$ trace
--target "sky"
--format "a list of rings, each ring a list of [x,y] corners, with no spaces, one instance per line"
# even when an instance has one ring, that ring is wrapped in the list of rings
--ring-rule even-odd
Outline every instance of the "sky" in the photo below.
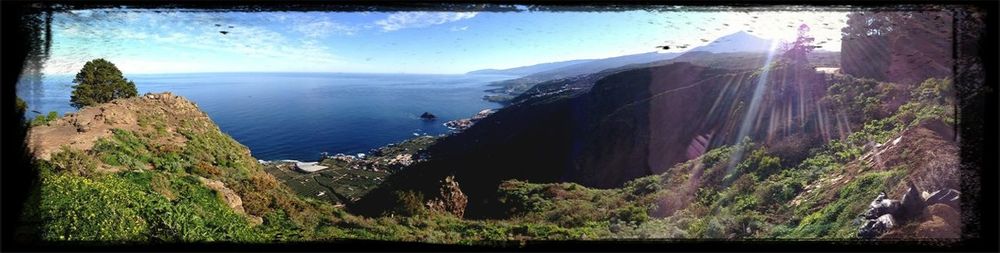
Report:
[[[581,59],[595,59],[649,52],[679,52],[709,43],[716,38],[739,31],[745,31],[764,38],[792,40],[800,23],[809,25],[822,50],[839,51],[841,31],[847,12],[799,11],[739,12],[733,11],[655,11],[640,10],[607,12],[439,12],[417,11],[393,12],[208,12],[193,10],[102,9],[65,12],[53,15],[51,53],[43,69],[44,74],[74,74],[90,59],[103,58],[115,63],[125,74],[155,73],[234,72],[338,72],[455,74],[486,68],[504,69],[541,63]],[[665,51],[656,47],[672,44],[672,49]],[[685,49],[675,46],[689,44]]]

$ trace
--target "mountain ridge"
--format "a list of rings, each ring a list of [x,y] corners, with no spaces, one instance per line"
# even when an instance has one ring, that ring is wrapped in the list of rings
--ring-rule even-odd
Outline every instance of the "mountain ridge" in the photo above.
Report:
[[[522,76],[531,74],[560,68],[577,64],[593,61],[596,59],[581,59],[577,60],[572,60],[556,62],[550,62],[531,65],[504,69],[484,69],[476,70],[465,73],[466,74],[494,74],[517,75]]]

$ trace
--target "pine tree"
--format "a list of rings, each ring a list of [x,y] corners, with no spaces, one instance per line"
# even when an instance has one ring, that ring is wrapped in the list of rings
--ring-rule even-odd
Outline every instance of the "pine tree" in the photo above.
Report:
[[[124,78],[120,70],[112,63],[103,59],[96,59],[86,63],[73,80],[74,84],[70,102],[72,106],[78,108],[108,102],[114,99],[132,97],[137,96],[137,90],[134,83]]]

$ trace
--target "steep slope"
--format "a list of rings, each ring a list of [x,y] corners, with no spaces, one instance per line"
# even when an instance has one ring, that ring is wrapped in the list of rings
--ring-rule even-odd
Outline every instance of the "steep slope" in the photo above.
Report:
[[[824,91],[819,74],[775,68],[768,79],[760,79],[760,73],[709,68],[682,63],[622,71],[598,80],[592,89],[583,93],[557,93],[544,95],[504,108],[462,133],[445,138],[429,149],[431,161],[388,178],[384,188],[370,193],[367,203],[359,203],[359,209],[377,210],[378,199],[398,189],[430,189],[419,185],[423,177],[441,177],[452,174],[461,182],[470,186],[465,189],[470,198],[469,215],[488,215],[497,185],[504,179],[521,179],[536,182],[570,181],[593,187],[618,187],[628,180],[666,170],[676,164],[698,156],[707,150],[737,141],[742,127],[749,138],[769,143],[780,143],[789,138],[808,140],[822,138],[820,131],[815,131],[819,122],[816,103]],[[759,108],[751,117],[746,114],[753,103]]]
[[[112,242],[197,241],[262,241],[294,239],[285,236],[295,234],[298,239],[312,238],[317,224],[334,222],[338,219],[327,214],[342,213],[328,204],[300,198],[264,171],[248,149],[225,134],[192,102],[168,93],[116,100],[109,103],[86,107],[76,113],[30,129],[28,142],[40,165],[41,183],[34,191],[24,227],[42,241],[108,241]]]
[[[888,116],[856,117],[862,127],[845,137],[830,141],[808,152],[806,159],[794,159],[776,145],[749,141],[714,148],[691,160],[678,164],[663,172],[631,180],[620,187],[609,189],[593,189],[571,183],[540,183],[536,181],[506,180],[499,184],[495,208],[501,210],[498,217],[537,220],[568,226],[584,224],[605,223],[612,238],[638,239],[647,238],[718,238],[722,239],[771,238],[836,240],[860,238],[864,222],[859,223],[859,216],[866,213],[872,200],[884,192],[887,198],[902,199],[909,192],[920,202],[911,214],[895,216],[895,226],[888,228],[878,237],[893,240],[940,240],[945,243],[958,239],[962,232],[960,202],[933,203],[932,192],[959,189],[961,175],[959,160],[959,137],[954,130],[954,116],[948,108],[955,105],[954,94],[948,79],[929,79],[913,89],[906,103]],[[849,104],[864,103],[890,94],[867,93],[846,97]],[[837,100],[835,96],[852,95],[830,92],[823,101]],[[952,192],[954,198],[962,193]]]
[[[532,74],[551,70],[561,68],[572,65],[594,61],[591,59],[585,59],[581,60],[574,60],[557,62],[545,63],[519,67],[504,69],[486,69],[471,71],[465,74],[496,74],[509,75],[524,76]]]

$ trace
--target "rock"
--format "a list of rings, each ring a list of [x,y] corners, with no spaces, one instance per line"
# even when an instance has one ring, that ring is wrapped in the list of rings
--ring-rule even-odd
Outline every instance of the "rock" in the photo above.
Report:
[[[226,187],[222,181],[215,180],[199,177],[198,179],[205,185],[209,188],[214,190],[218,192],[222,195],[223,200],[227,205],[238,213],[245,214],[245,211],[243,207],[242,200],[238,194],[234,191]]]
[[[264,222],[263,221],[262,217],[252,216],[254,215],[248,215],[248,217],[251,223],[255,225],[260,225]]]
[[[440,182],[442,183],[439,194],[426,203],[426,205],[430,210],[434,211],[450,213],[459,217],[463,217],[468,200],[467,196],[462,192],[457,181],[456,182],[454,176],[449,176]]]
[[[861,216],[867,219],[875,219],[886,214],[896,214],[900,207],[899,201],[890,199],[886,199],[885,192],[879,194],[874,201],[870,203],[870,208],[865,212]]]
[[[960,209],[960,192],[951,188],[946,190],[939,190],[929,194],[923,199],[927,206],[938,204],[944,204],[956,209]]]
[[[896,221],[891,214],[885,214],[875,219],[868,220],[861,226],[863,227],[859,228],[858,237],[865,238],[874,238],[879,236],[887,232],[896,226]]]
[[[924,201],[921,197],[919,192],[912,182],[908,182],[909,188],[903,196],[900,202],[900,209],[899,215],[896,217],[903,222],[918,218],[923,212],[925,206]]]
[[[945,204],[934,204],[929,206],[924,209],[924,214],[929,217],[940,217],[946,223],[957,227],[961,225],[961,217],[960,213],[951,207]]]
[[[435,115],[428,112],[424,112],[424,113],[420,115],[420,118],[426,120],[433,120],[437,118]]]
[[[942,217],[936,216],[931,216],[931,219],[920,224],[915,231],[915,236],[918,238],[960,238],[960,231],[958,226],[947,222]]]

